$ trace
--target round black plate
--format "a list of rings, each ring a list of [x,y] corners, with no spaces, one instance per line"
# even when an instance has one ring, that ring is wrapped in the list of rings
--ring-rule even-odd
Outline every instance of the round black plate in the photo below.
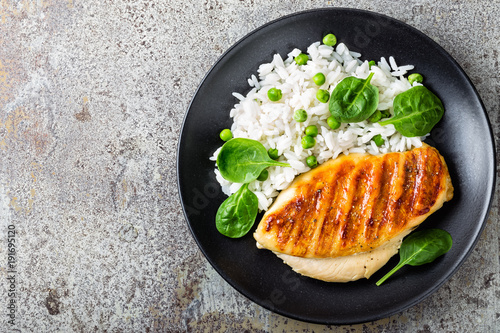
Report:
[[[328,8],[302,12],[281,18],[257,29],[246,36],[229,49],[215,64],[201,83],[186,114],[178,148],[178,186],[186,218],[192,234],[205,256],[222,277],[236,289],[253,301],[270,310],[295,319],[324,324],[350,324],[371,321],[392,315],[418,303],[435,291],[458,269],[473,248],[484,226],[492,199],[495,181],[495,151],[490,124],[483,105],[475,89],[464,72],[448,53],[421,32],[397,20],[371,12],[349,9]],[[438,148],[447,161],[455,189],[455,198],[422,224],[421,229],[432,227],[442,228],[451,233],[454,243],[449,253],[430,264],[417,267],[406,266],[380,287],[375,286],[375,282],[398,262],[398,255],[371,278],[344,284],[328,283],[300,276],[294,272],[269,251],[257,249],[251,233],[240,239],[229,239],[220,234],[215,228],[215,215],[219,206],[226,197],[221,191],[213,173],[214,163],[208,159],[222,143],[218,136],[221,129],[230,127],[229,111],[237,100],[230,94],[234,91],[246,94],[250,89],[246,81],[262,62],[271,62],[273,54],[280,53],[283,57],[295,47],[303,50],[329,32],[333,33],[352,50],[361,53],[363,59],[378,59],[382,56],[394,56],[398,64],[413,64],[418,72],[424,76],[426,86],[440,97],[446,109],[443,119],[432,131],[427,142]]]

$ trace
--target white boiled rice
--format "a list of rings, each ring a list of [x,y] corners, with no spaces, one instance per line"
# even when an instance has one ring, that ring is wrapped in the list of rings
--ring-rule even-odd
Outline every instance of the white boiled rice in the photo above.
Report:
[[[329,116],[328,103],[321,103],[315,98],[317,89],[326,89],[331,93],[337,84],[345,77],[352,76],[364,79],[373,71],[371,83],[379,89],[379,109],[392,111],[393,101],[396,95],[409,89],[411,85],[403,75],[413,69],[412,65],[399,66],[391,55],[388,62],[383,56],[376,66],[369,67],[368,61],[361,61],[359,53],[350,51],[345,44],[341,43],[335,48],[315,42],[306,49],[310,59],[306,65],[298,66],[293,58],[302,52],[298,49],[292,50],[284,61],[279,54],[274,55],[272,62],[260,65],[257,78],[254,74],[247,80],[251,89],[245,96],[234,91],[233,96],[239,101],[229,113],[233,120],[231,130],[234,138],[247,138],[257,140],[263,144],[266,149],[273,148],[278,149],[280,160],[289,163],[291,167],[268,167],[269,175],[268,180],[252,182],[249,187],[257,196],[260,210],[267,210],[280,191],[288,187],[297,175],[310,170],[305,161],[308,156],[315,155],[319,164],[343,154],[358,153],[380,154],[391,152],[402,152],[422,145],[421,137],[407,138],[398,133],[392,125],[383,126],[365,121],[357,123],[343,124],[336,130],[330,130],[326,121]],[[317,125],[319,133],[316,139],[316,145],[310,149],[302,148],[301,141],[305,128],[310,125]],[[242,184],[231,183],[224,179],[215,167],[216,177],[225,194],[229,195],[237,191]],[[267,92],[272,86],[282,90],[282,99],[277,102],[271,102],[267,96]],[[305,109],[309,116],[305,122],[298,123],[292,119],[296,109]],[[319,72],[325,74],[326,82],[320,87],[315,85],[311,78]],[[386,141],[380,148],[371,140],[378,133]],[[211,160],[215,161],[220,149],[214,152]]]

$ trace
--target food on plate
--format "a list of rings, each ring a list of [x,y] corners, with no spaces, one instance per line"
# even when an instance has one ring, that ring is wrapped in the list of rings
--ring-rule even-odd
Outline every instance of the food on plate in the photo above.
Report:
[[[217,158],[217,165],[221,173],[225,178],[236,182],[243,183],[237,192],[228,197],[221,205],[216,214],[216,226],[219,232],[227,237],[238,238],[246,235],[253,225],[258,212],[258,200],[256,195],[252,191],[248,189],[249,183],[255,180],[259,181],[263,181],[267,180],[269,173],[266,168],[270,166],[278,166],[285,167],[289,166],[287,163],[279,162],[272,158],[270,152],[272,151],[267,151],[263,145],[257,141],[248,139],[238,138],[231,139],[224,144]]]
[[[394,113],[394,117],[378,122],[382,125],[393,124],[398,132],[407,137],[422,136],[428,134],[433,127],[439,122],[444,112],[444,108],[439,98],[424,86],[416,86],[396,96],[393,103]]]
[[[255,234],[259,246],[272,250],[299,273],[327,281],[348,281],[370,276],[388,261],[398,250],[405,236],[446,201],[452,198],[453,189],[444,160],[436,150],[424,144],[423,140],[443,116],[444,108],[438,97],[423,85],[423,75],[416,73],[406,76],[412,65],[398,66],[393,57],[361,61],[361,54],[351,51],[331,33],[318,42],[311,44],[305,52],[295,48],[284,58],[279,54],[274,55],[271,62],[258,66],[258,77],[254,74],[247,80],[251,88],[248,94],[232,93],[238,101],[230,112],[233,124],[219,135],[225,143],[215,151],[211,159],[216,162],[215,175],[224,193],[230,196],[221,205],[216,216],[216,228],[227,237],[242,237],[250,231],[257,211],[267,211]]]
[[[219,232],[227,237],[238,238],[248,233],[248,232],[254,224],[258,212],[257,197],[248,188],[248,184],[244,184],[236,193],[230,196],[222,203],[217,212],[216,217],[216,226]]]
[[[265,168],[273,166],[289,167],[287,163],[277,161],[271,158],[263,145],[257,141],[243,138],[236,138],[228,141],[224,144],[217,157],[216,163],[219,171],[224,178],[233,182],[245,184],[257,179],[258,177]]]
[[[393,57],[382,57],[378,60],[360,60],[361,54],[350,50],[332,34],[327,34],[322,42],[312,43],[305,51],[295,48],[284,57],[276,53],[268,63],[260,64],[257,75],[251,75],[248,81],[251,89],[245,94],[233,93],[237,101],[229,114],[233,121],[230,129],[233,138],[244,138],[258,141],[267,150],[275,150],[276,161],[288,163],[291,167],[272,166],[268,168],[267,180],[252,180],[247,188],[256,194],[260,211],[267,210],[281,190],[287,188],[296,176],[308,171],[316,164],[306,163],[312,155],[319,165],[342,154],[358,153],[381,154],[392,152],[401,152],[421,146],[425,136],[405,136],[396,130],[395,124],[382,125],[382,121],[391,119],[396,123],[394,105],[395,97],[415,87],[423,85],[417,80],[410,83],[406,76],[413,69],[413,65],[398,65]],[[334,91],[341,88],[346,94],[346,102],[342,102],[342,109],[355,114],[357,122],[347,123],[342,111],[331,113],[330,106],[336,102]],[[215,168],[216,179],[221,185],[223,192],[228,196],[237,192],[244,182],[236,182],[226,178]],[[315,137],[305,130],[313,124],[318,131]],[[368,101],[371,107],[360,105],[354,98],[357,94],[360,100]],[[366,82],[367,87],[357,84],[351,87],[345,84],[351,82]],[[220,151],[219,147],[210,158],[215,162]]]
[[[289,188],[281,192],[271,207],[264,215],[254,234],[259,246],[273,251],[301,274],[328,281],[345,281],[368,277],[388,261],[391,256],[397,253],[402,238],[453,197],[453,188],[445,161],[436,149],[425,144],[420,148],[401,153],[389,153],[382,155],[352,154],[331,160],[296,178]],[[343,271],[339,278],[337,273],[342,267]]]
[[[417,73],[413,73],[409,75],[408,78],[409,83],[412,84],[415,82],[422,83],[423,81],[423,76],[421,74]]]
[[[312,278],[328,282],[346,282],[355,281],[364,278],[368,278],[385,265],[390,258],[397,252],[402,240],[411,231],[407,231],[389,241],[376,249],[351,255],[332,258],[304,258],[275,252],[276,255],[287,264],[296,272]]]
[[[446,253],[451,249],[453,241],[451,235],[444,230],[438,229],[430,229],[426,230],[418,231],[405,238],[401,245],[400,254],[400,261],[396,266],[376,283],[378,287],[393,274],[405,265],[417,266],[432,262],[438,257]]]
[[[374,74],[372,71],[365,80],[351,76],[344,79],[337,85],[333,91],[329,104],[329,110],[332,115],[343,123],[354,123],[363,121],[369,118],[377,110],[379,99],[379,92],[378,88],[370,83],[370,82]]]
[[[228,140],[232,139],[232,133],[230,129],[223,129],[220,133],[219,137],[220,135],[221,140],[226,141],[230,141]]]
[[[330,33],[324,36],[322,41],[323,43],[324,44],[328,46],[333,46],[337,43],[337,39],[335,35]]]

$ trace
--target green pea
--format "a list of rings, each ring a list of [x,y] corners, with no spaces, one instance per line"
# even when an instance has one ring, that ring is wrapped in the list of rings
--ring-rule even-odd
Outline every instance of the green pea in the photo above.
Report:
[[[413,73],[408,76],[408,80],[411,85],[413,85],[414,82],[422,83],[423,81],[423,76],[421,74],[417,73]]]
[[[334,46],[337,42],[337,39],[335,35],[333,34],[327,34],[323,39],[323,44],[330,46]]]
[[[303,137],[301,141],[301,144],[304,149],[308,149],[314,147],[316,143],[316,141],[314,137],[307,135]]]
[[[380,121],[381,118],[382,120],[382,114],[380,110],[376,110],[368,119],[369,122],[374,123]]]
[[[312,155],[312,156],[307,157],[306,162],[307,165],[311,168],[315,168],[318,164],[317,159],[316,157]]]
[[[329,127],[333,130],[337,129],[341,126],[341,122],[336,119],[335,117],[331,116],[330,115],[327,119],[327,123]]]
[[[380,134],[377,135],[372,138],[372,139],[378,147],[382,146],[385,142],[385,141]]]
[[[274,101],[279,101],[282,97],[282,92],[280,89],[274,88],[270,88],[267,93],[269,100]]]
[[[317,126],[313,125],[311,125],[306,127],[305,132],[306,136],[309,136],[314,137],[318,135],[318,130]]]
[[[330,97],[330,95],[328,91],[323,89],[319,89],[316,94],[316,98],[322,103],[327,103]]]
[[[369,67],[371,70],[371,67],[376,65],[376,62],[372,60],[373,61],[369,61]]]
[[[309,59],[308,55],[303,53],[300,53],[299,55],[294,58],[296,59],[294,59],[298,66],[299,65],[305,65]]]
[[[381,119],[387,118],[391,117],[391,112],[390,114],[389,110],[381,110]]]
[[[308,116],[306,111],[303,109],[299,109],[294,111],[293,119],[297,122],[302,122],[306,121]]]
[[[230,129],[223,129],[220,133],[220,138],[224,141],[229,141],[233,137]]]
[[[325,75],[323,73],[319,72],[313,76],[313,80],[316,85],[320,86],[324,84],[326,80]]]
[[[279,158],[278,150],[273,148],[271,148],[268,150],[268,154],[271,159],[276,160]]]
[[[267,169],[264,169],[260,174],[257,179],[259,181],[264,181],[268,179],[269,175],[269,173]]]

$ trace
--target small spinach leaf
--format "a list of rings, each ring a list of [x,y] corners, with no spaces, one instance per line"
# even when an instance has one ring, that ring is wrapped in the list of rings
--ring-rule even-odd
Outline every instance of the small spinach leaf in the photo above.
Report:
[[[388,273],[375,284],[379,286],[394,273],[406,264],[413,266],[417,266],[432,262],[438,257],[448,252],[452,246],[452,236],[447,232],[440,229],[431,229],[427,230],[424,230],[413,233],[406,237],[402,243],[400,250],[400,262]]]
[[[256,195],[248,189],[248,184],[244,184],[238,191],[227,198],[220,206],[216,214],[216,227],[220,233],[228,237],[235,238],[239,238],[248,233],[255,221],[258,211],[258,200]]]
[[[278,166],[289,167],[290,165],[286,163],[276,161],[270,158],[264,146],[259,141],[243,138],[237,138],[227,141],[222,147],[217,158],[217,165],[221,174],[226,180],[237,183],[248,183],[258,178],[262,171],[269,166]]]
[[[395,116],[386,120],[380,121],[379,124],[384,125],[393,124],[398,132],[407,137],[423,136],[429,133],[432,128],[437,124],[442,117],[444,112],[444,108],[441,100],[424,86],[416,86],[396,96],[393,103]]]
[[[354,77],[348,77],[343,79],[335,88],[332,93],[329,104],[329,110],[332,115],[343,123],[360,122],[369,118],[377,109],[379,98],[379,93],[378,88],[370,84],[370,81],[374,74],[372,71],[366,79],[362,79]]]

